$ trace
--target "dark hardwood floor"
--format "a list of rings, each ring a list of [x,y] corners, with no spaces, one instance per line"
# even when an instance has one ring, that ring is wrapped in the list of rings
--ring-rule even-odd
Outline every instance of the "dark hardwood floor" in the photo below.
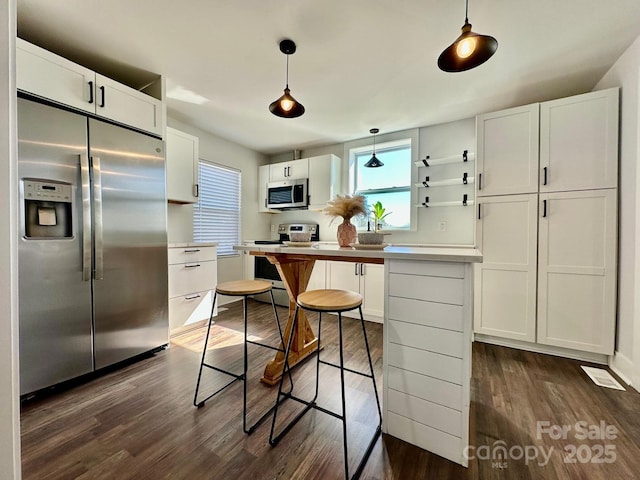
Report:
[[[241,427],[242,385],[238,382],[197,410],[192,403],[204,329],[177,338],[167,350],[64,392],[23,403],[21,416],[23,479],[33,479],[216,479],[250,480],[273,479],[340,479],[343,475],[341,422],[320,412],[309,412],[274,449],[268,445],[270,422],[261,425],[251,437],[244,434]],[[630,389],[622,392],[595,386],[580,369],[580,362],[477,343],[473,352],[471,438],[473,459],[467,469],[385,434],[377,443],[361,477],[368,479],[471,479],[478,480],[503,479],[640,479],[640,394]],[[352,470],[370,437],[375,419],[375,407],[369,380],[347,373],[350,462]],[[227,367],[242,369],[241,303],[236,303],[220,315],[212,332],[215,344],[208,354],[210,362],[225,362]],[[250,347],[251,365],[249,376],[250,410],[254,412],[272,405],[276,391],[258,382],[271,351]],[[277,342],[269,305],[250,302],[250,331],[262,341]],[[358,323],[346,318],[346,362],[351,368],[364,369],[366,362]],[[338,375],[332,368],[322,366],[320,404],[339,410]],[[382,370],[382,325],[368,323],[368,331],[378,379]],[[336,321],[323,321],[324,359],[337,359]],[[296,368],[296,390],[302,397],[313,388],[313,361]],[[609,439],[581,439],[581,427],[609,426]],[[223,381],[213,379],[214,373],[205,371],[205,390]],[[300,407],[291,401],[285,402],[284,419]],[[547,422],[552,434],[539,431],[537,422]],[[562,426],[571,426],[564,436],[556,434]],[[500,457],[500,447],[505,447],[508,455]],[[279,309],[283,321],[286,310]],[[613,427],[618,433],[611,439]],[[309,315],[314,326],[316,317]]]

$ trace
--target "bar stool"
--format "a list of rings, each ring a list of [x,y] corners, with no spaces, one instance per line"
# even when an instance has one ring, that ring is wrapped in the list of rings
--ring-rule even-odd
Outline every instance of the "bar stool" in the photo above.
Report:
[[[320,350],[317,354],[315,395],[312,400],[307,401],[292,395],[293,385],[289,392],[283,392],[284,372],[281,379],[272,422],[269,441],[272,446],[277,444],[286,433],[312,408],[330,415],[342,421],[343,425],[343,443],[345,479],[349,479],[345,391],[344,372],[346,371],[366,377],[371,378],[379,416],[379,422],[375,432],[352,478],[359,478],[377,439],[381,433],[382,416],[370,352],[362,310],[362,296],[350,291],[330,289],[305,291],[297,297],[292,330],[295,331],[299,308],[310,311],[318,312],[319,316],[318,333],[318,345],[320,345],[322,320],[322,313],[336,313],[338,317],[340,360],[339,365],[324,361],[320,359]],[[344,366],[344,358],[342,320],[342,313],[358,308],[360,317],[370,370],[370,374],[356,371]],[[340,369],[342,413],[333,412],[316,404],[318,393],[320,363]],[[307,406],[297,416],[286,425],[278,435],[274,437],[275,426],[281,397],[290,398]],[[287,361],[292,342],[293,334],[289,339],[285,354],[285,367],[290,373],[290,369]]]
[[[251,344],[283,352],[284,341],[274,300],[271,282],[256,280],[243,280],[220,283],[216,287],[201,360],[193,403],[198,408],[204,407],[205,402],[239,380],[243,381],[244,385],[243,394],[243,431],[248,434],[252,433],[259,424],[263,422],[266,418],[275,408],[277,404],[273,406],[262,415],[251,427],[247,428],[246,424],[247,404],[247,383],[246,379],[248,368],[248,344]],[[243,297],[244,339],[244,365],[242,373],[237,374],[204,362],[211,328],[213,322],[213,314],[218,295]],[[278,330],[282,348],[253,341],[247,338],[247,296],[270,292],[272,306]],[[203,366],[225,374],[233,378],[232,380],[202,400],[197,400],[202,376]],[[292,391],[293,387],[291,372],[288,372]]]

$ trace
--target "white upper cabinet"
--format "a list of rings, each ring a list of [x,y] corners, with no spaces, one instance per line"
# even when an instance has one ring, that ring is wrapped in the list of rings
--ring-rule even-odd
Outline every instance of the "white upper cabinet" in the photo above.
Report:
[[[152,97],[113,80],[96,73],[96,114],[120,123],[136,127],[142,130],[160,135],[162,134],[162,102]]]
[[[477,177],[476,182],[477,196],[487,196],[509,194],[533,193],[538,191],[538,144],[539,104],[534,104],[477,116]]]
[[[538,282],[538,343],[609,355],[613,355],[615,332],[616,302],[617,212],[617,189],[601,189],[580,191],[545,193],[540,194]]]
[[[167,186],[167,197],[170,202],[181,203],[196,203],[198,200],[198,178],[199,138],[170,127],[166,127],[166,164]]]
[[[336,194],[340,193],[341,177],[341,159],[334,155],[321,155],[323,156],[309,157],[309,176],[308,190],[309,198],[309,210],[319,210],[325,207],[328,201],[335,197]]]
[[[16,82],[18,89],[84,111],[95,113],[95,72],[18,38],[16,38]]]
[[[264,165],[259,167],[258,174],[258,203],[259,201],[258,210],[260,212],[264,212],[268,213],[273,212],[279,213],[278,211],[267,208],[267,185],[270,180],[270,173],[271,165]]]
[[[546,102],[540,104],[540,192],[566,191],[617,187],[618,167],[618,88],[613,88]]]
[[[332,154],[328,154],[313,157],[261,166],[258,170],[258,177],[259,201],[258,212],[280,213],[281,211],[267,208],[267,183],[272,182],[299,179],[308,179],[309,210],[320,210],[326,206],[327,202],[341,192],[342,159]]]
[[[307,178],[309,175],[309,159],[305,158],[306,159],[294,160],[287,162],[276,163],[270,165],[270,170],[269,181],[278,181],[290,179],[296,179]]]
[[[91,70],[18,38],[16,42],[16,82],[18,90],[58,103],[160,136],[163,128],[162,101],[105,77]]]

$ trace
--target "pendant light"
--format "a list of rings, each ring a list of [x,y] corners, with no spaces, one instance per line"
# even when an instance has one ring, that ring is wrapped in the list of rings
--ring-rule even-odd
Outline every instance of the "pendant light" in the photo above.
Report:
[[[288,85],[288,57],[296,52],[296,45],[291,39],[283,39],[279,45],[280,51],[287,56],[286,65],[286,85],[283,95],[269,105],[269,110],[276,116],[287,118],[293,118],[298,117],[304,114],[305,110],[304,106],[292,97]]]
[[[476,67],[487,61],[495,52],[498,46],[497,40],[493,37],[486,35],[477,34],[471,31],[472,26],[468,20],[468,0],[466,0],[465,22],[462,28],[462,34],[448,47],[442,52],[438,59],[438,67],[445,72],[459,72],[468,70]]]
[[[364,164],[364,167],[371,168],[375,168],[380,167],[384,165],[376,156],[375,151],[375,135],[379,132],[379,128],[374,128],[370,130],[370,133],[374,135],[373,140],[373,153],[371,159]]]

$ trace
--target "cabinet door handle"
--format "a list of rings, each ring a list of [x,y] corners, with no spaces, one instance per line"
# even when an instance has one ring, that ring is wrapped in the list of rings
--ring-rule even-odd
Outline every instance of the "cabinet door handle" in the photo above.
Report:
[[[543,218],[547,216],[547,200],[543,200]]]
[[[482,190],[482,173],[479,173],[478,176],[478,190]]]
[[[202,250],[198,249],[185,249],[184,252],[187,253],[194,253],[199,252]]]
[[[479,221],[481,218],[481,203],[478,203],[478,210],[477,217]]]
[[[283,172],[284,170],[283,176],[286,177],[287,177],[287,167],[283,167]]]
[[[89,99],[88,103],[91,104],[95,103],[94,102],[94,83],[93,81],[89,81],[88,83],[89,87]]]
[[[190,296],[188,296],[184,297],[185,300],[192,300],[198,298],[200,298],[200,295],[198,294]]]
[[[99,106],[103,108],[105,107],[105,88],[104,86],[100,86],[99,88],[101,93],[101,102]]]
[[[185,264],[185,268],[196,268],[201,266],[200,264],[196,264],[192,265]]]
[[[359,275],[358,270],[358,263],[355,263],[355,268],[354,273],[357,277]]]
[[[199,184],[194,184],[193,187],[193,196],[197,198],[198,196],[199,198]]]
[[[547,166],[543,167],[543,185],[547,185]]]
[[[364,268],[364,263],[360,263],[360,275],[363,276],[364,276],[365,273]]]

